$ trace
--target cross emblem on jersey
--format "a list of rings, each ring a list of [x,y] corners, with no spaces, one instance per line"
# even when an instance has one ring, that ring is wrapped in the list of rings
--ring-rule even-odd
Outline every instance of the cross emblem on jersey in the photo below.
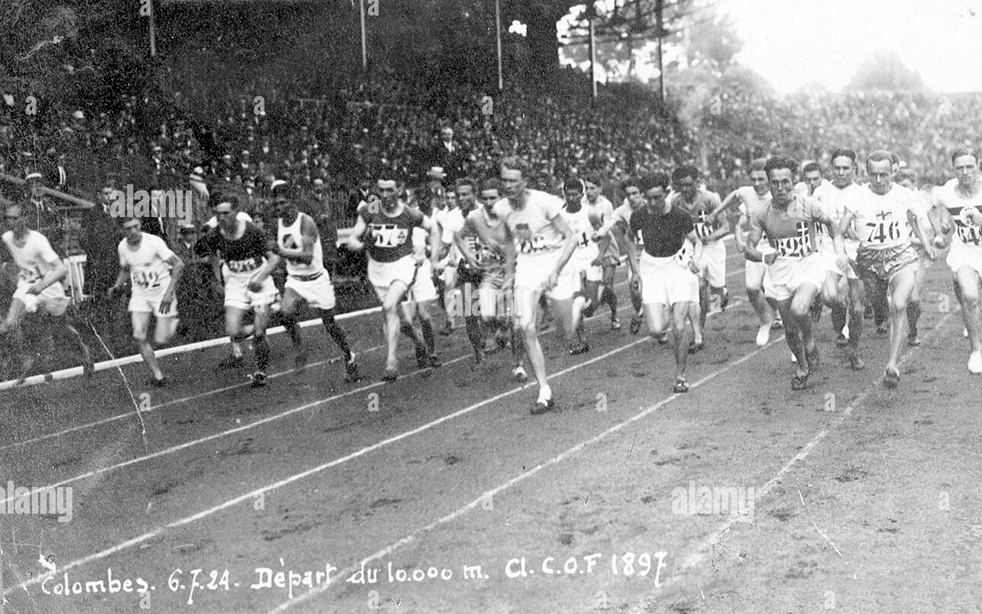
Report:
[[[801,239],[803,245],[810,245],[809,223],[804,221],[796,222],[796,229],[798,237]]]
[[[892,217],[892,212],[890,211],[881,211],[877,213],[876,212],[876,217],[882,220],[884,220],[888,217]]]

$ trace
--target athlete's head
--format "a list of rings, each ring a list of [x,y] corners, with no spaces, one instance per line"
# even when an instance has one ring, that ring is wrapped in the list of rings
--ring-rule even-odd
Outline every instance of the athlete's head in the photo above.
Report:
[[[661,172],[643,176],[640,180],[638,187],[649,207],[657,208],[664,206],[664,200],[667,196],[670,183],[667,175]]]
[[[213,210],[217,220],[219,228],[223,230],[226,234],[234,234],[237,225],[236,214],[238,207],[238,197],[234,194],[227,194],[218,200]]]
[[[883,195],[890,191],[890,186],[893,175],[893,164],[890,152],[885,150],[877,150],[869,154],[866,160],[866,170],[870,181],[869,187],[872,192],[879,195]]]
[[[394,210],[398,202],[399,191],[397,183],[394,177],[388,174],[383,174],[377,179],[376,190],[379,196],[382,206],[387,210]]]
[[[271,185],[270,189],[274,212],[277,217],[291,220],[296,217],[297,211],[295,203],[288,183],[282,180],[274,180]]]
[[[501,199],[501,185],[499,180],[495,178],[491,178],[483,181],[480,190],[480,200],[486,210],[490,212],[495,202]]]
[[[130,244],[135,245],[140,241],[142,226],[140,218],[136,217],[125,217],[125,216],[118,219],[119,224],[125,239]]]
[[[895,181],[902,186],[915,191],[917,188],[916,175],[913,170],[908,167],[903,167],[895,174]]]
[[[455,183],[455,192],[458,204],[463,212],[468,212],[474,208],[476,196],[476,182],[472,179],[468,177],[458,179]]]
[[[840,189],[844,189],[853,183],[855,178],[857,167],[857,153],[851,149],[845,148],[838,148],[831,154],[831,162],[832,182],[835,187]]]
[[[973,186],[976,180],[978,173],[978,158],[976,154],[973,150],[966,148],[958,148],[952,155],[951,160],[958,182],[962,187],[967,188]]]
[[[631,176],[625,179],[622,183],[621,187],[625,194],[628,203],[632,210],[641,206],[644,202],[644,198],[640,188],[640,181],[638,177]]]
[[[564,182],[563,189],[563,195],[568,206],[570,205],[578,209],[582,201],[584,193],[584,186],[581,180],[574,178],[569,178]]]
[[[687,165],[677,168],[672,174],[671,183],[675,190],[681,194],[685,199],[690,201],[694,199],[698,193],[700,174],[698,170],[694,166]]]
[[[775,156],[768,159],[764,169],[767,175],[773,201],[780,205],[787,204],[792,198],[794,186],[794,177],[798,167],[797,161],[787,156]]]
[[[26,228],[26,220],[23,215],[23,210],[21,206],[5,200],[4,213],[4,226],[8,229],[19,235],[23,233]]]
[[[764,196],[770,189],[767,174],[764,169],[766,164],[766,158],[760,158],[752,161],[750,165],[750,171],[749,176],[751,184],[755,191],[760,196]]]
[[[598,173],[589,173],[584,179],[586,195],[588,202],[595,204],[601,192],[602,182],[602,176]]]
[[[899,155],[894,152],[890,152],[891,167],[891,171],[895,174],[899,171],[900,167],[900,160]]]
[[[526,161],[516,156],[510,156],[503,159],[501,163],[501,184],[506,197],[513,201],[519,198],[525,189],[529,170],[529,166]]]
[[[810,195],[814,194],[814,191],[822,184],[822,170],[820,164],[817,162],[809,162],[802,167],[802,181],[808,186],[809,194]]]

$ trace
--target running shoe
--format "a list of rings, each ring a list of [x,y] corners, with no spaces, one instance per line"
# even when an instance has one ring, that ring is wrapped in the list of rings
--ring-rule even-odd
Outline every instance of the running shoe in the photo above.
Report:
[[[900,381],[900,376],[899,371],[895,370],[889,370],[889,369],[885,371],[883,379],[883,383],[886,387],[891,388],[895,388],[899,385]]]
[[[611,330],[621,330],[621,324],[617,315],[612,313],[610,321]]]
[[[769,341],[769,337],[772,324],[762,324],[759,329],[756,338],[755,342],[757,346],[762,347],[766,346]]]
[[[382,381],[389,382],[394,382],[398,377],[398,373],[396,369],[386,369],[383,374]]]
[[[554,409],[555,407],[554,399],[551,398],[547,399],[538,399],[530,410],[530,415],[540,415]]]
[[[982,352],[978,351],[970,353],[970,358],[968,362],[968,369],[970,373],[975,374],[982,374]]]
[[[632,335],[638,333],[641,327],[642,322],[642,318],[640,314],[633,315],[630,323],[629,330]]]
[[[266,374],[262,371],[256,371],[251,377],[252,382],[250,386],[254,388],[265,387],[267,384],[267,378]]]
[[[524,383],[528,381],[528,376],[523,366],[519,365],[512,370],[512,376],[517,382]]]
[[[690,389],[690,385],[684,377],[677,377],[675,383],[673,387],[673,392],[678,393],[687,393]]]
[[[356,355],[354,352],[350,352],[349,358],[345,365],[346,374],[343,380],[347,383],[353,383],[359,381],[361,378],[359,372],[359,367],[356,359]]]
[[[580,343],[573,346],[569,349],[570,355],[577,355],[585,353],[591,349],[587,343],[581,341]]]

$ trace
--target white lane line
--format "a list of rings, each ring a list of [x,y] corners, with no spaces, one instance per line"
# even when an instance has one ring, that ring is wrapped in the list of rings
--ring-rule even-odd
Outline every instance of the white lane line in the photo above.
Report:
[[[245,425],[223,431],[195,440],[174,446],[112,465],[93,470],[40,488],[54,488],[72,483],[81,480],[171,454],[205,443],[254,428],[261,425],[279,420],[303,411],[372,389],[385,386],[386,382],[380,381],[359,388],[308,403],[256,421]],[[442,366],[448,366],[472,357],[471,352],[457,358],[444,362]],[[0,501],[0,505],[13,501],[16,497],[12,495]],[[556,332],[556,328],[551,328],[542,333],[551,333]],[[426,370],[417,370],[410,373],[411,376]],[[619,309],[629,309],[631,305],[626,305]],[[644,340],[648,336],[643,336],[640,341]]]
[[[270,614],[278,614],[325,591],[338,582],[371,561],[381,559],[414,542],[419,536],[427,534],[439,526],[453,521],[479,506],[484,501],[536,474],[543,469],[561,462],[583,450],[588,446],[594,444],[636,422],[642,420],[682,395],[677,392],[626,420],[589,439],[584,441],[528,470],[497,487],[485,492],[481,496],[453,512],[419,529],[362,560],[356,565],[337,573],[334,579],[318,586],[270,610]],[[690,386],[692,390],[697,388],[746,361],[756,356],[776,343],[784,340],[782,336],[761,348],[757,348],[750,353],[720,369],[707,375]]]
[[[36,375],[27,378],[22,385],[15,380],[0,382],[0,391],[46,383],[55,380],[69,379],[84,374],[81,365],[49,373]],[[154,354],[159,358],[223,345],[228,343],[228,336],[157,350]],[[111,370],[119,366],[124,366],[142,362],[142,357],[138,354],[100,362],[95,364],[95,371]],[[343,314],[336,316],[336,320],[344,320],[380,312],[381,306]],[[308,328],[321,324],[320,318],[303,321],[298,325],[302,328]],[[279,334],[286,330],[282,325],[267,330],[267,336]]]
[[[756,491],[755,506],[769,494],[774,487],[794,466],[806,458],[814,448],[826,438],[832,431],[836,430],[869,395],[878,387],[882,385],[881,380],[876,380],[873,384],[851,401],[842,414],[831,425],[824,428],[779,470],[775,475]],[[678,571],[683,572],[704,562],[707,551],[711,550],[719,537],[731,528],[738,518],[731,518],[698,545],[694,552],[687,557],[681,564]],[[948,312],[925,337],[922,341],[925,341],[939,331],[953,314]],[[916,354],[922,346],[909,347],[907,352],[898,363],[898,369],[910,358]]]
[[[10,449],[43,441],[111,423],[132,417],[134,412],[128,412],[81,425],[64,429],[60,431],[0,446],[0,452]],[[147,413],[170,406],[184,403],[212,396],[216,394],[250,386],[248,380],[244,382],[195,394],[152,406],[142,412]],[[359,355],[370,353],[384,348],[387,346],[383,344],[369,348],[356,350]],[[308,364],[308,369],[325,364],[339,362],[339,358],[335,358]],[[268,379],[275,379],[293,373],[295,369],[290,369],[270,375]],[[628,284],[627,280],[615,283],[615,287]],[[357,313],[363,315],[369,313],[370,310]],[[312,320],[309,322],[320,323],[320,320]],[[627,307],[622,306],[618,311]],[[551,330],[547,332],[555,332]]]
[[[465,415],[475,410],[520,392],[529,386],[520,386],[509,391],[499,394],[410,430],[321,465],[301,472],[269,485],[239,496],[211,508],[156,528],[151,531],[94,554],[61,565],[57,573],[63,573],[69,570],[110,556],[158,536],[167,530],[183,526],[212,515],[241,503],[253,500],[264,493],[270,492],[377,450],[431,429],[443,423]],[[627,349],[648,341],[647,335],[635,341],[587,361],[560,371],[549,377],[551,380],[610,357]],[[56,572],[47,572],[11,587],[3,592],[3,597],[17,590],[24,590],[54,576]]]

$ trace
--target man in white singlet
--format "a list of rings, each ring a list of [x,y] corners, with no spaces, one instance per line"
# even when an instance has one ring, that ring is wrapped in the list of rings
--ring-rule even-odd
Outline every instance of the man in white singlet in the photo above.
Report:
[[[324,268],[322,246],[317,225],[313,218],[299,211],[289,188],[285,182],[276,182],[273,186],[273,202],[277,218],[276,254],[285,262],[287,274],[281,304],[281,316],[297,353],[295,362],[298,373],[305,370],[308,358],[296,316],[303,303],[307,304],[318,313],[327,333],[341,352],[345,362],[345,381],[350,383],[359,380],[358,367],[355,354],[350,349],[346,335],[335,319],[336,298],[334,288],[328,271]]]
[[[180,258],[172,252],[163,239],[154,235],[142,232],[140,218],[120,218],[125,237],[117,246],[120,268],[116,283],[107,291],[110,298],[123,288],[128,277],[131,282],[131,297],[127,308],[131,314],[132,332],[142,358],[152,373],[152,385],[159,387],[164,385],[167,381],[157,363],[152,345],[147,337],[151,314],[156,320],[154,340],[157,345],[166,343],[172,339],[179,323],[179,312],[175,294],[184,266]]]

